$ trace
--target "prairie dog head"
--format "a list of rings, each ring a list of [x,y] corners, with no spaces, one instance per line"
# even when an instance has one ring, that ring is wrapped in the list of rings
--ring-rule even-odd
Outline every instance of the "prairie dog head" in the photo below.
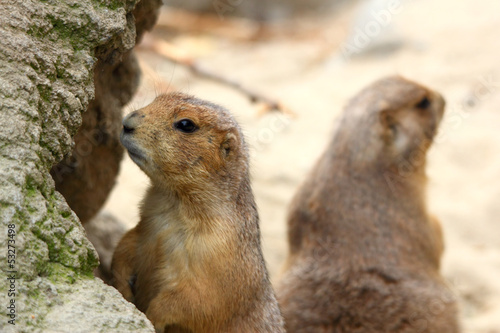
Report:
[[[440,94],[421,85],[398,76],[394,76],[379,80],[367,87],[352,99],[345,112],[342,125],[344,127],[343,134],[348,137],[355,157],[367,161],[375,160],[386,163],[396,162],[399,158],[407,158],[417,151],[425,153],[433,141],[444,112],[445,101]]]
[[[171,93],[158,96],[152,103],[145,107],[131,113],[124,118],[121,139],[131,158],[151,179],[155,185],[163,186],[173,190],[183,190],[187,188],[197,192],[207,187],[213,187],[215,181],[222,186],[231,184],[232,180],[245,171],[248,157],[242,135],[236,122],[228,111],[212,103],[200,100],[188,95],[180,93]]]

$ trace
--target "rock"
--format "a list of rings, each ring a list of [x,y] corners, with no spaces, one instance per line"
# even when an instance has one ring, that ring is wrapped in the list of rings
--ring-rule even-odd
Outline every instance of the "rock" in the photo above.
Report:
[[[161,0],[142,0],[136,6],[133,11],[125,16],[127,29],[122,38],[128,47],[120,48],[109,48],[105,45],[96,49],[97,61],[94,72],[95,97],[88,106],[86,111],[83,115],[82,125],[74,137],[75,145],[71,153],[62,161],[52,168],[51,173],[55,181],[57,190],[62,193],[73,211],[77,214],[83,225],[95,216],[102,207],[115,183],[123,153],[123,148],[119,141],[119,134],[121,129],[122,107],[130,101],[139,84],[140,72],[134,53],[130,46],[140,39],[144,33],[152,28],[157,18]]]
[[[0,267],[2,271],[0,301],[12,315],[0,321],[0,331],[5,332],[99,332],[154,331],[147,320],[132,304],[125,302],[117,292],[92,276],[92,271],[98,265],[97,255],[75,214],[71,210],[61,194],[56,191],[49,169],[70,152],[74,146],[72,138],[82,123],[82,114],[94,98],[94,69],[100,69],[99,61],[114,64],[135,45],[134,18],[132,14],[136,1],[47,0],[42,2],[33,0],[12,0],[0,6],[0,134],[0,220],[1,226],[0,239]]]
[[[39,277],[19,284],[17,304],[20,315],[15,326],[7,325],[3,319],[1,332],[38,332],[42,333],[55,332],[88,333],[107,332],[154,332],[154,328],[147,318],[132,305],[124,299],[117,290],[106,285],[99,279],[90,277],[82,278],[69,269],[63,268],[58,273],[57,277],[53,276],[49,278]]]

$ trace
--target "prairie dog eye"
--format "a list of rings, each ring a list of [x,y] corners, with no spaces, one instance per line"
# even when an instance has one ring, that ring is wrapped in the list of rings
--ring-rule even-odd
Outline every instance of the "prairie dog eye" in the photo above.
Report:
[[[174,123],[174,128],[182,132],[187,133],[191,133],[195,132],[198,128],[191,119],[182,119]]]
[[[431,102],[430,101],[427,97],[425,97],[419,101],[415,106],[416,108],[421,109],[426,109],[430,106]]]

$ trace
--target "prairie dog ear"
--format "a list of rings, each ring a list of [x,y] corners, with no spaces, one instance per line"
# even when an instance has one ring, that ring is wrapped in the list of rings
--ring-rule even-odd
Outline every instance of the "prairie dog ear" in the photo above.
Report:
[[[396,152],[401,153],[405,152],[408,148],[411,140],[411,136],[408,128],[408,122],[405,123],[405,118],[401,118],[396,115],[394,111],[384,110],[379,113],[379,117],[383,130],[382,135],[385,142],[394,148]]]
[[[236,135],[236,131],[237,130],[233,129],[227,133],[221,145],[221,151],[224,158],[226,158],[229,156],[238,148],[239,142],[238,136]]]
[[[384,130],[384,133],[392,138],[394,138],[397,134],[397,122],[393,112],[392,112],[388,110],[384,110],[379,112],[379,120]]]

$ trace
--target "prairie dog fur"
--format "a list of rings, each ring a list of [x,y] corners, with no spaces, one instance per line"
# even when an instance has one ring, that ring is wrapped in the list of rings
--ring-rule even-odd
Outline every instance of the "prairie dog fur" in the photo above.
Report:
[[[439,93],[400,77],[389,77],[377,81],[360,92],[347,106],[333,139],[293,199],[288,216],[288,230],[289,252],[283,277],[276,290],[288,332],[315,332],[433,332],[437,333],[458,332],[455,298],[439,273],[443,242],[439,222],[427,213],[425,196],[426,184],[425,168],[426,152],[431,144],[443,115],[445,102]]]
[[[248,152],[240,128],[228,111],[214,104],[180,93],[159,95],[151,104],[125,117],[121,140],[133,161],[151,178],[151,185],[142,203],[140,223],[125,235],[114,254],[112,269],[116,288],[148,316],[158,331],[207,332],[284,332],[282,319],[261,251],[258,215],[250,185]]]

